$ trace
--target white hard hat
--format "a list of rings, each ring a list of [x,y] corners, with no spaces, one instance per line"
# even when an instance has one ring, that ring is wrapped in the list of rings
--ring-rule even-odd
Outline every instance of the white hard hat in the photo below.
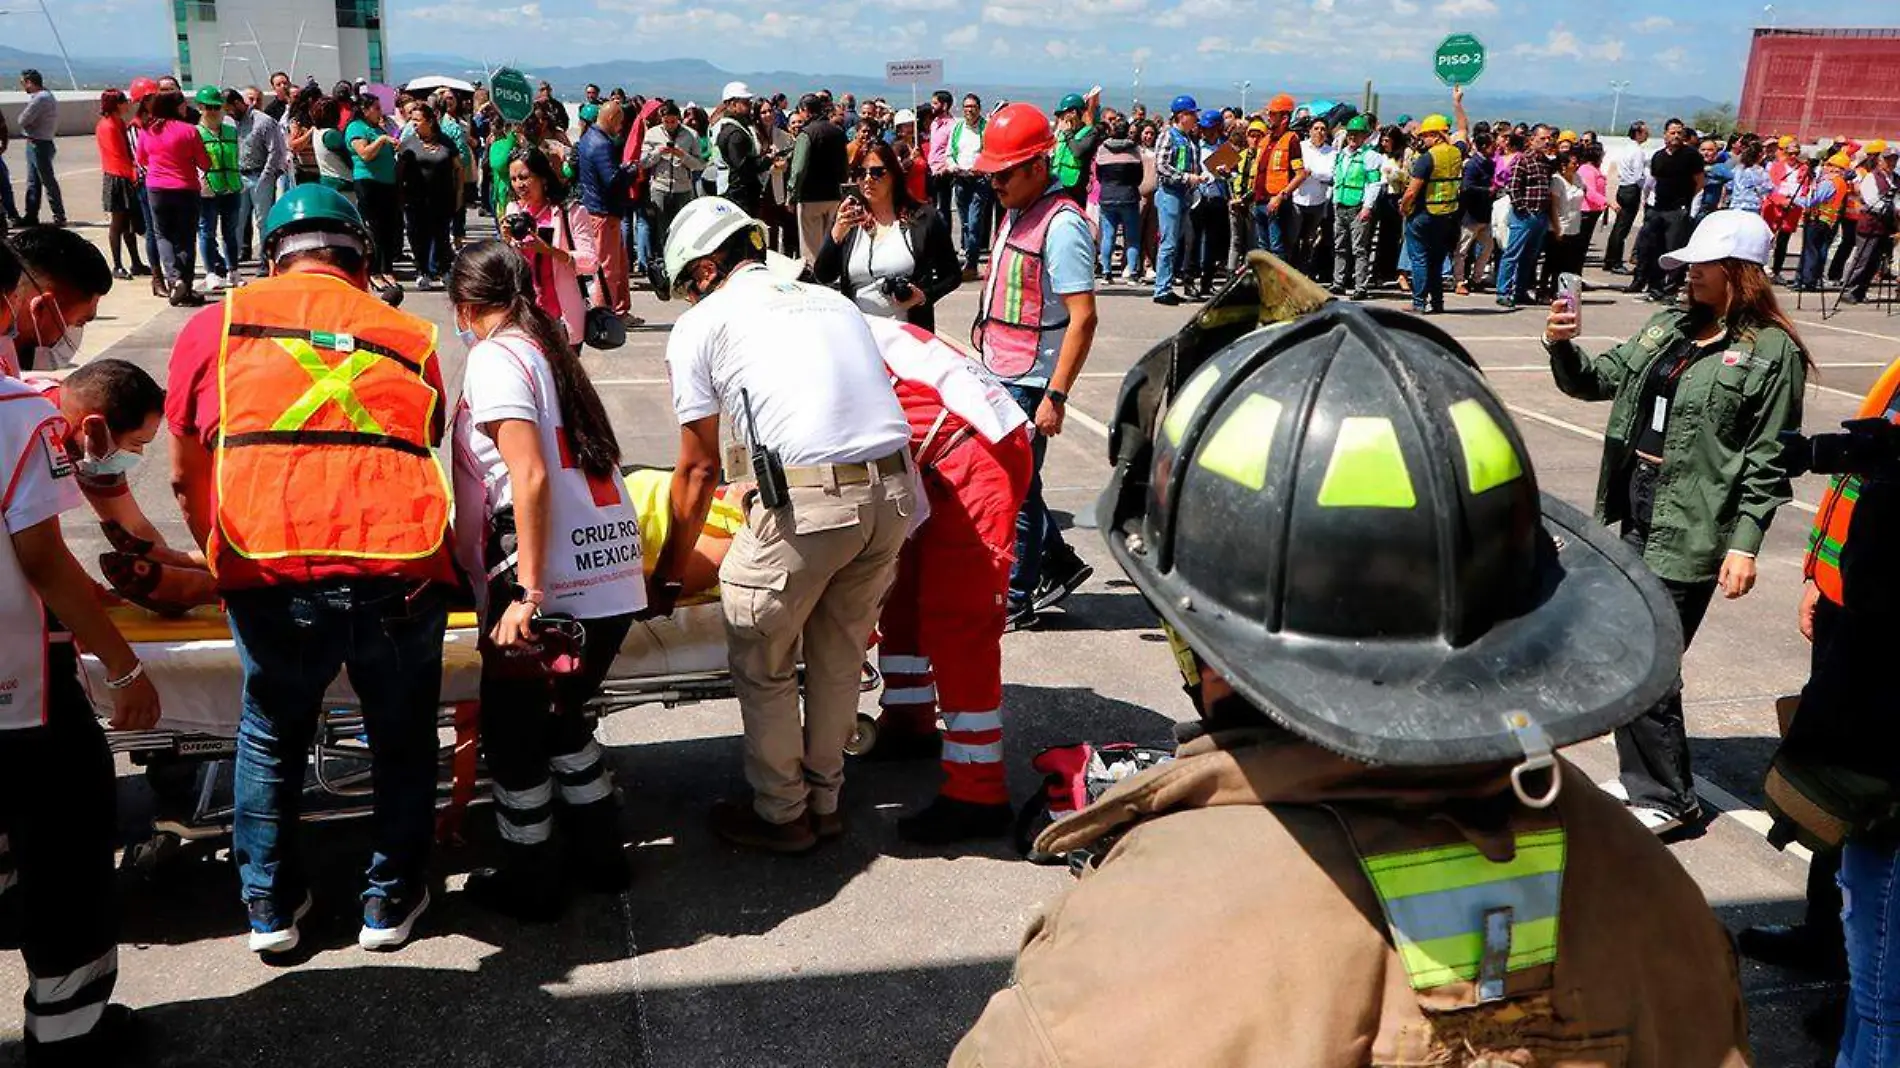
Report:
[[[893,121],[893,125],[898,125],[911,124],[916,122],[916,114],[910,109],[899,109],[895,114]]]
[[[763,225],[731,201],[720,196],[695,198],[676,216],[668,230],[664,247],[664,265],[669,286],[678,286],[688,266],[694,261],[715,252],[736,234],[752,229],[759,248],[764,249],[766,235]]]
[[[1660,256],[1662,268],[1672,270],[1693,264],[1733,258],[1761,265],[1768,264],[1774,240],[1771,230],[1761,215],[1754,211],[1727,209],[1709,213],[1696,228],[1687,246]]]
[[[726,84],[721,95],[721,100],[731,100],[738,99],[751,100],[754,95],[747,85],[741,81],[733,81]]]

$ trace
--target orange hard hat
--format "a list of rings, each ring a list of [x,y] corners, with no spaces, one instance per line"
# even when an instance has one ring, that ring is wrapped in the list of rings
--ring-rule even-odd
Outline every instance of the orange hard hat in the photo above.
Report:
[[[984,132],[982,149],[974,165],[975,172],[989,174],[1006,170],[1051,151],[1056,143],[1049,119],[1036,107],[1027,103],[1011,103],[1000,108],[990,120]]]
[[[1289,94],[1281,93],[1272,98],[1269,103],[1267,109],[1268,113],[1285,113],[1290,114],[1295,111],[1297,106],[1293,97]]]
[[[131,102],[137,103],[143,98],[157,91],[157,84],[154,79],[144,76],[132,78],[128,89],[127,96]]]

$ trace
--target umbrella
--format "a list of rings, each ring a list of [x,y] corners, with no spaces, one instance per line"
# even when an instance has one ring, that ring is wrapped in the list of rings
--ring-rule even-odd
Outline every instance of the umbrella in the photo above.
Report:
[[[445,88],[458,92],[471,93],[475,90],[473,85],[466,81],[441,75],[431,75],[411,80],[404,87],[407,92],[414,93],[425,92]]]

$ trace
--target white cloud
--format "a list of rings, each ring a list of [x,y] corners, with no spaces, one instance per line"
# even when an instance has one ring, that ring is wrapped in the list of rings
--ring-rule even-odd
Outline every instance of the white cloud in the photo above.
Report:
[[[1689,51],[1680,46],[1675,46],[1655,54],[1654,58],[1655,62],[1672,71],[1681,72],[1688,70],[1687,63],[1690,57]]]
[[[634,21],[637,32],[653,34],[682,34],[735,33],[749,28],[746,21],[733,13],[702,8],[695,8],[676,12],[645,12]],[[459,6],[457,10],[468,10]]]
[[[1202,38],[1197,46],[1196,51],[1201,54],[1217,54],[1229,52],[1233,50],[1233,41],[1229,37],[1214,35],[1210,35]]]
[[[401,12],[402,16],[424,22],[449,23],[463,28],[472,26],[506,28],[516,30],[536,30],[542,27],[541,5],[537,2],[508,7],[488,8],[471,8],[461,4],[449,3],[410,9]]]
[[[1134,49],[1130,57],[1133,63],[1139,65],[1147,62],[1153,57],[1153,49],[1145,46]]]
[[[1044,51],[1051,57],[1057,59],[1063,59],[1069,57],[1072,48],[1065,40],[1058,38],[1052,38],[1045,43]]]
[[[1675,24],[1672,19],[1658,15],[1652,15],[1634,23],[1631,29],[1639,33],[1656,33],[1671,29]]]
[[[1472,17],[1498,14],[1498,9],[1494,0],[1443,0],[1433,7],[1433,15],[1442,18]]]
[[[979,35],[979,26],[973,23],[958,28],[950,32],[943,37],[943,41],[946,46],[954,50],[961,50],[969,48],[977,42]]]
[[[1605,38],[1588,48],[1588,54],[1590,58],[1611,63],[1620,62],[1626,55],[1626,49],[1624,44],[1620,39],[1612,38]]]
[[[959,5],[959,0],[885,0],[879,6],[886,9],[914,11],[948,11],[956,9]]]
[[[1417,14],[1420,9],[1420,5],[1412,0],[1391,0],[1391,8],[1394,15],[1405,16]]]
[[[982,22],[1011,27],[1022,27],[1040,21],[1042,14],[1025,6],[1006,6],[998,4],[988,4],[983,7],[980,16]]]
[[[1560,26],[1549,31],[1545,41],[1542,45],[1526,42],[1520,43],[1512,49],[1513,54],[1530,57],[1555,58],[1559,57],[1582,58],[1583,50],[1575,34]]]
[[[1335,5],[1335,0],[1313,0],[1312,6],[1314,11],[1319,14],[1329,14],[1333,13]]]

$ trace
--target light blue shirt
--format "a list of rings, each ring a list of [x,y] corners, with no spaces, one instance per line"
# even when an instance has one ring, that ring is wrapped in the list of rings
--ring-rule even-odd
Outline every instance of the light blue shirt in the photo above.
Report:
[[[1044,236],[1041,284],[1044,315],[1066,315],[1062,296],[1093,291],[1095,284],[1096,246],[1086,218],[1080,211],[1059,211],[1050,222]],[[1067,331],[1066,327],[1043,334],[1036,363],[1028,372],[1012,381],[1016,385],[1037,388],[1046,387],[1055,369]],[[1059,185],[1051,185],[1050,192],[1061,196]]]

